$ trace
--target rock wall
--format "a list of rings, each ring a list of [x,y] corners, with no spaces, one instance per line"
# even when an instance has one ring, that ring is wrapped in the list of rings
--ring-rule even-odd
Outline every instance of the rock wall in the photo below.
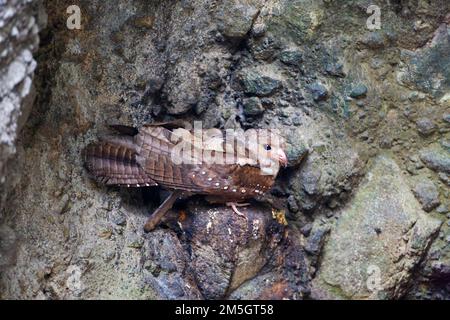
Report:
[[[0,205],[5,199],[5,187],[7,176],[7,162],[12,158],[16,151],[16,140],[18,133],[26,120],[34,99],[33,74],[36,67],[36,63],[33,57],[33,52],[37,49],[39,41],[38,32],[37,1],[15,0],[8,0],[0,3],[0,195]]]
[[[162,299],[361,298],[365,299],[450,298],[449,174],[450,82],[448,47],[450,30],[450,4],[446,1],[377,1],[381,12],[381,29],[367,29],[369,1],[255,0],[195,1],[45,1],[43,6],[49,21],[40,33],[41,44],[37,55],[36,100],[16,145],[17,154],[5,170],[4,162],[12,156],[18,111],[34,65],[31,56],[33,37],[17,40],[9,32],[0,43],[14,48],[0,64],[1,68],[21,65],[2,83],[0,103],[17,98],[4,126],[0,121],[2,144],[0,163],[7,180],[0,217],[0,298],[62,299],[97,298]],[[80,153],[84,146],[106,132],[108,123],[121,123],[134,126],[173,119],[200,120],[204,127],[231,128],[267,127],[280,129],[286,138],[290,166],[281,173],[272,194],[283,207],[285,214],[264,203],[244,208],[249,220],[242,220],[225,207],[208,205],[201,197],[179,202],[156,231],[145,235],[141,227],[165,194],[152,188],[128,189],[98,185],[85,173]],[[1,20],[7,10],[0,10],[0,21],[17,21],[37,15],[30,1],[6,1],[17,18]],[[81,10],[81,30],[66,27],[67,7],[75,3]]]

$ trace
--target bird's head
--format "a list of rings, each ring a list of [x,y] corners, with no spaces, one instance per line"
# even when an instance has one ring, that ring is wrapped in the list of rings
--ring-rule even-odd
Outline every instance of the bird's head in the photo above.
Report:
[[[281,135],[276,130],[268,129],[250,129],[245,132],[246,139],[248,143],[249,156],[255,159],[263,174],[276,176],[279,170],[280,166],[286,167],[288,162],[287,157],[284,151],[285,147],[285,142]]]

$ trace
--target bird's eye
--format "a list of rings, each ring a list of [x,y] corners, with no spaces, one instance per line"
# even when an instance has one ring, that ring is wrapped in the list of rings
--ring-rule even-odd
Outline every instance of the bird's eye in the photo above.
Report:
[[[271,146],[267,144],[266,145],[265,143],[264,148],[266,151],[270,151],[271,150]]]

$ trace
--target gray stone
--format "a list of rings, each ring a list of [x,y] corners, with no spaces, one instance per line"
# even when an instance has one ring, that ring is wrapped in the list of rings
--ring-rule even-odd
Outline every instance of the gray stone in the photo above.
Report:
[[[440,24],[438,28],[430,35],[432,38],[427,46],[418,46],[416,50],[412,51],[406,50],[402,50],[403,68],[398,69],[397,78],[402,84],[415,86],[418,90],[429,93],[437,99],[441,99],[447,96],[450,89],[450,74],[448,71],[450,67],[450,59],[446,52],[450,51],[450,41],[448,37],[447,24]],[[441,79],[438,81],[435,79]]]
[[[436,126],[435,125],[430,119],[426,118],[422,118],[418,120],[417,120],[416,124],[418,132],[422,135],[425,136],[430,136],[436,130]]]
[[[307,155],[309,151],[309,147],[306,142],[302,138],[301,133],[297,130],[293,130],[288,134],[286,136],[286,155],[288,159],[288,167],[294,167],[299,165]]]
[[[337,63],[330,63],[326,64],[325,69],[326,72],[330,75],[337,77],[345,77],[346,75],[343,69],[343,64],[341,63],[335,62]]]
[[[322,173],[318,170],[314,170],[310,171],[306,171],[303,177],[302,182],[303,190],[309,195],[317,195],[320,191],[320,184],[319,184]]]
[[[303,57],[302,53],[298,50],[294,49],[289,49],[287,50],[283,50],[279,55],[279,57],[280,61],[288,65],[299,66],[300,66],[303,61]]]
[[[450,153],[450,140],[448,139],[441,139],[440,141],[440,145],[448,152]]]
[[[307,224],[301,228],[301,232],[305,237],[309,237],[312,229],[313,228],[313,224],[311,223],[309,223]]]
[[[425,254],[429,244],[438,233],[441,222],[426,216],[405,181],[398,166],[390,156],[382,155],[376,158],[364,181],[360,186],[351,202],[342,211],[335,227],[331,232],[330,238],[325,247],[319,274],[314,281],[314,292],[327,294],[334,298],[369,299],[388,299],[399,298],[405,293],[410,279],[417,265]]]
[[[16,255],[15,252],[17,249],[18,244],[18,240],[17,236],[12,228],[6,225],[0,225],[0,271],[3,268],[14,264]]]
[[[450,262],[446,260],[446,264],[445,262],[434,262],[432,265],[432,277],[436,279],[442,280],[446,280],[450,279]]]
[[[7,163],[16,153],[16,139],[28,116],[34,99],[34,85],[32,84],[33,74],[36,67],[36,62],[33,57],[33,53],[37,48],[39,41],[38,32],[37,9],[38,1],[22,0],[9,0],[0,4],[1,8],[0,13],[0,207],[1,209],[6,194],[3,190],[3,186],[6,182]]]
[[[123,212],[117,211],[113,211],[111,214],[110,218],[111,220],[115,225],[122,226],[126,225],[126,217]]]
[[[302,125],[293,131],[286,131],[286,135],[288,142],[291,136],[294,141],[308,144],[308,154],[303,159],[299,170],[294,173],[290,180],[290,186],[292,193],[296,198],[300,208],[305,211],[309,212],[315,209],[319,204],[327,202],[333,197],[336,197],[347,190],[351,190],[353,185],[357,183],[360,174],[364,166],[364,162],[359,153],[356,145],[327,118],[325,117],[316,118],[313,122],[310,117],[302,115]]]
[[[191,255],[191,266],[202,295],[207,299],[222,298],[248,280],[254,278],[268,261],[268,257],[272,256],[274,248],[270,248],[269,243],[279,236],[275,228],[271,231],[273,223],[272,214],[265,209],[253,206],[242,208],[248,219],[243,219],[237,215],[229,208],[220,206],[212,208],[205,207],[198,202],[189,208],[192,219],[187,220],[182,223],[183,231],[188,232],[190,236],[189,244]]]
[[[314,83],[308,86],[314,100],[315,101],[320,101],[325,100],[328,96],[328,90],[325,86],[320,83]]]
[[[267,25],[266,25],[263,23],[255,23],[252,28],[252,32],[253,36],[258,37],[263,36],[267,30]]]
[[[191,111],[193,107],[197,107],[196,111],[200,113],[215,102],[216,94],[215,88],[220,86],[229,66],[230,52],[216,41],[216,35],[210,31],[220,25],[227,27],[227,22],[237,19],[235,26],[230,24],[230,35],[239,35],[232,32],[241,32],[242,28],[251,28],[242,19],[246,21],[252,17],[258,2],[253,5],[249,2],[241,6],[237,1],[214,4],[203,0],[197,0],[188,4],[184,1],[171,4],[170,8],[150,2],[144,10],[155,17],[154,28],[160,28],[166,30],[162,33],[158,32],[153,34],[150,41],[142,41],[134,29],[126,30],[120,35],[123,39],[122,49],[129,55],[128,60],[138,59],[133,63],[137,65],[135,75],[144,79],[149,79],[161,77],[164,81],[161,92],[155,95],[150,101],[157,101],[162,97],[164,101],[164,106],[168,114],[173,115],[185,114]],[[175,13],[173,18],[166,20],[165,9]],[[161,50],[151,42],[164,46]],[[233,10],[234,6],[242,10]],[[158,12],[162,15],[157,17]]]
[[[435,185],[431,180],[427,179],[421,179],[414,188],[413,191],[416,197],[422,205],[422,207],[426,212],[430,212],[440,204],[439,193]]]
[[[441,214],[446,214],[450,211],[447,205],[443,204],[439,205],[436,209],[436,213],[437,212]]]
[[[292,195],[290,195],[287,200],[289,210],[294,213],[297,213],[299,210],[299,208],[296,200],[294,196]]]
[[[222,3],[217,13],[219,29],[226,37],[235,38],[242,38],[246,36],[251,29],[255,18],[259,12],[259,8],[264,2],[260,0],[252,0],[244,2],[233,0]]]
[[[241,286],[230,294],[229,298],[233,300],[235,299],[268,300],[293,300],[302,299],[308,296],[310,291],[308,283],[308,271],[305,264],[306,260],[299,239],[300,235],[295,230],[291,230],[286,240],[282,249],[276,251],[265,269],[266,271],[247,281]]]
[[[442,148],[441,144],[434,144],[429,147],[425,148],[420,151],[420,159],[424,162],[426,166],[435,171],[442,172],[449,174],[450,172],[450,152]]]
[[[371,49],[380,49],[386,46],[387,42],[387,39],[381,31],[372,31],[374,32],[369,32],[365,34],[363,38],[361,39],[361,43],[362,43]]]
[[[321,226],[317,227],[313,227],[309,236],[308,241],[305,247],[305,251],[310,254],[315,256],[319,255],[325,242],[326,237],[330,231],[330,227],[328,226]]]
[[[156,298],[163,299],[201,299],[201,293],[195,283],[193,276],[189,271],[189,260],[188,256],[182,248],[182,244],[174,233],[163,230],[155,230],[145,243],[143,250],[143,256],[140,263],[142,266],[143,286],[153,291],[155,287],[157,294]]]
[[[248,70],[241,73],[240,77],[241,83],[246,94],[260,96],[258,97],[268,96],[272,94],[281,87],[281,81],[273,78],[267,75],[260,74],[260,73],[252,70]]]
[[[351,92],[350,93],[350,97],[357,99],[362,98],[366,96],[368,90],[365,84],[358,84],[357,86],[353,87]]]
[[[445,122],[450,123],[450,113],[446,113],[448,114],[444,114],[442,118]]]
[[[270,290],[272,286],[281,282],[282,281],[277,274],[273,273],[265,273],[246,282],[239,288],[231,293],[230,298],[232,300],[243,300],[247,299],[254,300],[262,299],[261,295],[266,291]]]
[[[450,186],[450,175],[443,172],[439,172],[438,176],[440,180],[446,184],[448,186]]]
[[[266,22],[268,26],[268,32],[273,33],[278,38],[282,39],[287,43],[293,43],[297,45],[303,45],[315,35],[316,27],[321,23],[325,8],[319,3],[315,1],[308,1],[307,4],[302,0],[293,0],[291,1],[283,1],[276,3],[276,6],[268,6],[268,10],[272,11],[272,15],[267,15],[268,17]],[[316,13],[311,17],[311,12]]]
[[[266,37],[262,37],[254,38],[250,39],[249,44],[250,50],[255,58],[259,60],[272,61],[279,49],[279,44],[276,39],[268,36],[264,36]]]
[[[245,115],[250,116],[256,116],[260,115],[265,112],[263,111],[265,110],[261,103],[260,99],[256,97],[252,97],[250,98],[244,99],[243,104],[243,111]]]

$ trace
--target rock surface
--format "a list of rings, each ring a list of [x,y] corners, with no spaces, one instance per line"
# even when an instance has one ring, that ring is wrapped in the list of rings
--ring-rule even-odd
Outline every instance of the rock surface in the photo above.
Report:
[[[443,148],[438,144],[435,144],[422,150],[420,154],[421,159],[425,164],[428,167],[433,170],[449,174],[450,172],[450,151]]]
[[[0,9],[0,216],[0,298],[61,299],[205,299],[222,298],[235,299],[370,298],[449,299],[450,224],[449,113],[449,71],[448,39],[450,3],[446,0],[428,2],[382,1],[382,29],[370,31],[366,27],[368,1],[258,0],[205,1],[80,0],[81,30],[66,29],[68,0],[53,1],[1,0]],[[152,188],[128,189],[101,186],[92,181],[83,168],[80,150],[106,132],[108,123],[135,125],[172,120],[201,121],[204,128],[277,128],[285,137],[289,166],[282,170],[272,191],[272,206],[252,203],[247,225],[228,208],[208,204],[199,197],[179,201],[160,227],[148,235],[141,230],[145,220],[166,195]],[[33,85],[36,89],[36,99],[26,123],[22,126],[33,97]],[[40,50],[33,55],[40,26]]]
[[[39,29],[37,17],[37,1],[15,0],[9,0],[1,4],[0,17],[0,195],[0,208],[2,205],[6,194],[4,190],[7,177],[7,163],[16,152],[16,141],[18,134],[27,118],[34,99],[34,91],[33,78],[36,62],[32,53],[37,49],[39,41],[38,34]]]
[[[319,274],[314,281],[315,285],[313,291],[318,297],[365,299],[393,299],[401,297],[407,289],[408,281],[413,270],[426,253],[428,247],[439,230],[441,222],[425,216],[410,190],[395,161],[387,155],[382,155],[374,159],[373,167],[369,170],[365,179],[356,192],[352,201],[344,208],[325,248]]]
[[[440,203],[438,190],[432,181],[426,178],[425,180],[418,182],[413,191],[419,201],[422,205],[422,208],[427,212],[429,212],[438,206]]]

